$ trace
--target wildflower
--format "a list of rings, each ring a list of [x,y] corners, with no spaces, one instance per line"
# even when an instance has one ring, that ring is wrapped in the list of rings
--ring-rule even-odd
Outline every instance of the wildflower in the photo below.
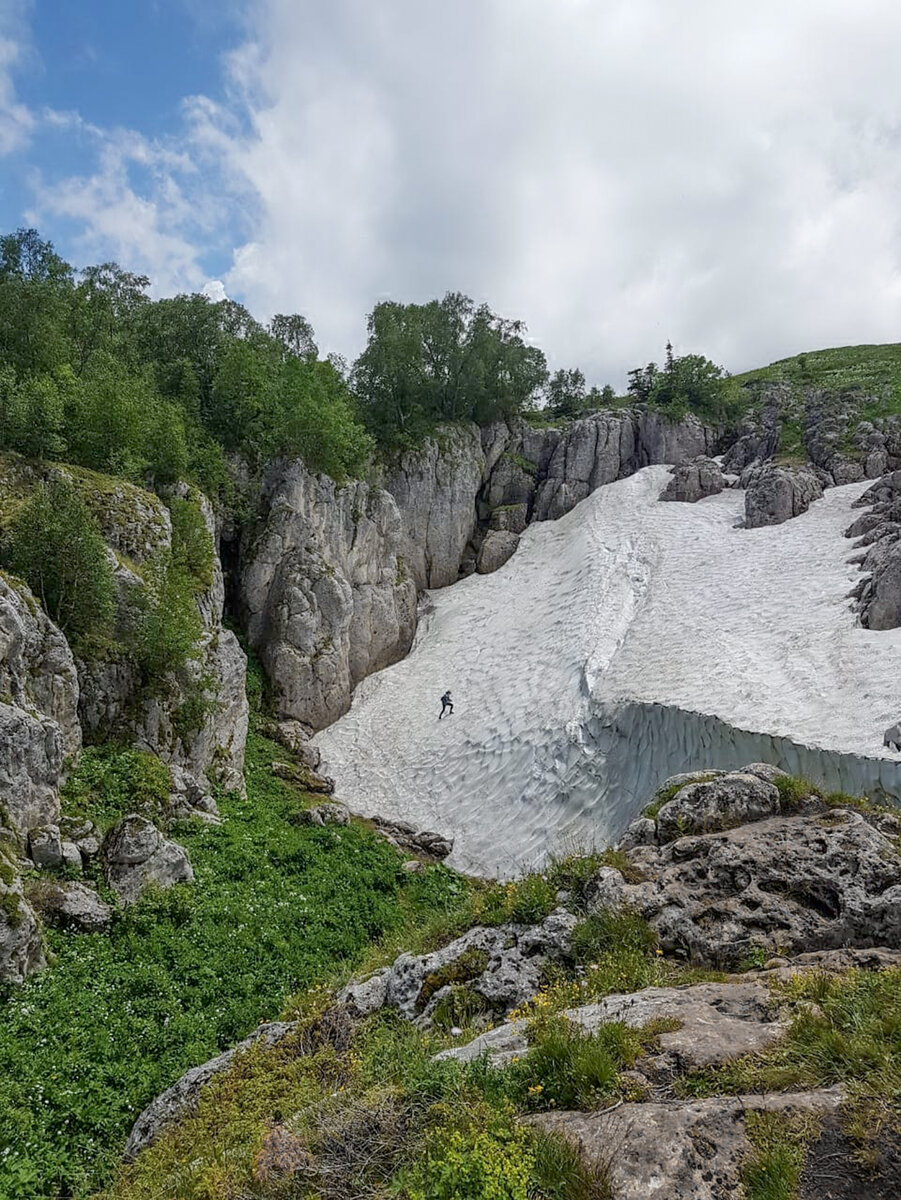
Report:
[[[528,1091],[530,1095],[538,1094],[543,1091],[543,1085],[539,1084],[529,1086]]]

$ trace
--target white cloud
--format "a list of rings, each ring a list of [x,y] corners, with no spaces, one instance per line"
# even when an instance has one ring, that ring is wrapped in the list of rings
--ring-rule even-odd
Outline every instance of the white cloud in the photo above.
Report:
[[[26,5],[25,0],[0,0],[0,158],[27,145],[34,123],[33,116],[26,106],[18,100],[14,80],[14,73],[27,55],[27,44]]]
[[[164,145],[125,131],[85,131],[99,159],[94,173],[38,186],[36,213],[80,223],[85,251],[149,271],[161,292],[205,284],[204,253],[214,244],[233,253],[221,284],[263,319],[275,311],[302,311],[314,322],[322,347],[354,356],[363,343],[365,314],[379,298],[424,299],[457,288],[527,321],[532,335],[559,365],[582,365],[593,382],[622,382],[626,369],[659,354],[667,336],[682,350],[702,350],[736,370],[808,347],[901,337],[901,256],[899,252],[901,7],[892,0],[760,0],[753,6],[738,0],[458,0],[453,4],[359,0],[253,0],[248,38],[227,60],[228,102],[188,98],[182,134]]]
[[[901,118],[896,64],[901,56],[901,9],[891,0],[800,0],[791,6],[776,0],[695,0],[683,6],[660,0],[459,0],[454,5],[334,0],[328,5],[269,0],[259,6],[255,40],[231,61],[232,79],[243,95],[251,132],[225,138],[231,169],[246,180],[258,201],[258,226],[236,253],[226,284],[256,311],[301,309],[311,317],[325,346],[352,353],[361,346],[364,314],[380,296],[421,299],[457,287],[523,319],[557,362],[582,363],[600,383],[659,353],[668,335],[682,348],[704,350],[737,369],[806,347],[898,337],[901,330],[898,215]]]

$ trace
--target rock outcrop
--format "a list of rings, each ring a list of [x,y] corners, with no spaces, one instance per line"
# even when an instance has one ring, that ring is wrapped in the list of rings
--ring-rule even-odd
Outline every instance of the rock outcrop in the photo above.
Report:
[[[461,985],[489,1011],[500,1017],[534,996],[540,988],[543,968],[567,955],[576,917],[560,908],[535,926],[508,925],[488,928],[478,926],[441,949],[427,955],[401,955],[392,966],[384,968],[363,981],[351,983],[337,998],[361,1017],[387,1007],[420,1026],[428,1028],[442,1001],[450,997],[454,986]]]
[[[29,901],[45,923],[69,930],[83,932],[98,932],[108,927],[112,919],[113,909],[92,889],[79,882],[53,879],[42,879],[29,892]]]
[[[875,631],[901,627],[901,468],[886,475],[864,493],[855,503],[855,507],[865,507],[869,509],[848,528],[846,536],[859,539],[856,545],[862,549],[856,559],[865,575],[853,593],[862,625]]]
[[[627,1103],[608,1113],[548,1112],[530,1119],[535,1126],[564,1135],[588,1161],[603,1169],[615,1200],[647,1200],[651,1197],[714,1200],[743,1194],[743,1169],[753,1152],[746,1128],[749,1113],[775,1113],[785,1120],[801,1117],[820,1118],[837,1112],[844,1096],[838,1088],[808,1092],[714,1097],[677,1103]]]
[[[702,456],[673,468],[671,479],[660,496],[660,500],[693,503],[705,497],[718,494],[725,489],[726,483],[721,467],[715,460]]]
[[[820,481],[812,470],[766,464],[746,469],[741,476],[740,485],[746,489],[745,504],[745,524],[747,529],[780,524],[807,511],[811,503],[823,496],[823,490]]]
[[[477,570],[479,574],[490,574],[502,567],[514,554],[519,544],[520,535],[510,531],[490,530],[481,545],[477,561]]]
[[[196,793],[208,797],[210,784],[219,783],[228,790],[243,790],[243,765],[249,713],[245,690],[246,658],[234,633],[222,625],[225,589],[218,553],[214,553],[212,581],[195,599],[204,629],[192,656],[149,694],[143,687],[138,668],[126,650],[119,654],[77,662],[80,682],[79,714],[86,739],[97,742],[115,737],[158,755],[164,761],[193,777]],[[104,532],[113,547],[131,547],[135,563],[169,552],[171,544],[171,525],[166,507],[158,498],[131,486],[131,506],[125,513],[139,513],[133,520],[107,517]],[[144,586],[142,578],[120,565],[119,623],[128,629],[136,591]],[[215,516],[207,499],[181,484],[173,489],[174,498],[196,502],[215,548],[218,542]],[[136,532],[143,519],[149,524],[141,540]]]
[[[24,839],[32,827],[55,822],[59,814],[58,790],[65,756],[76,752],[82,742],[77,713],[79,690],[74,659],[63,635],[47,617],[28,588],[18,580],[0,573],[0,776],[0,826],[19,839]]]
[[[135,903],[149,886],[162,889],[193,880],[194,874],[186,851],[178,844],[165,838],[153,823],[143,817],[133,814],[123,818],[114,825],[107,834],[102,847],[105,874],[108,884],[125,904]]]
[[[483,481],[486,463],[478,427],[474,425],[448,426],[421,447],[402,454],[385,468],[381,480],[383,487],[394,498],[401,520],[397,552],[401,557],[406,571],[418,589],[444,587],[457,581],[465,550],[472,537],[476,521],[476,498]]]
[[[365,677],[406,655],[412,642],[416,621],[417,586],[403,559],[404,533],[396,502],[387,491],[359,482],[340,487],[325,476],[313,476],[297,462],[275,469],[264,486],[265,513],[246,547],[240,581],[241,602],[251,645],[257,650],[273,687],[279,718],[302,721],[314,729],[323,728],[348,710],[352,689]]]
[[[26,900],[21,881],[13,857],[5,852],[4,847],[0,844],[0,984],[22,984],[28,976],[41,969],[45,964],[40,926],[33,910]]]
[[[652,832],[647,818],[625,840],[633,867],[643,881],[629,883],[616,868],[603,867],[588,888],[595,908],[632,906],[653,926],[665,951],[705,965],[735,967],[752,951],[795,954],[844,946],[901,948],[901,855],[897,847],[896,818],[849,808],[829,808],[814,796],[801,803],[799,815],[777,815],[781,806],[777,788],[745,772],[687,785],[660,809]]]

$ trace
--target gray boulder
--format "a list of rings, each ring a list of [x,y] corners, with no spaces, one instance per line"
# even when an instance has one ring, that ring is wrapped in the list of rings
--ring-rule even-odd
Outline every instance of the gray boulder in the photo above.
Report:
[[[540,990],[543,968],[566,957],[577,918],[558,908],[537,926],[508,925],[495,928],[476,927],[441,949],[426,955],[401,955],[391,967],[384,968],[365,981],[350,983],[337,998],[362,1017],[387,1006],[421,1027],[428,1027],[441,1001],[450,994],[454,985],[463,985],[495,1014],[503,1015],[531,998]]]
[[[897,752],[901,752],[901,721],[887,729],[884,735],[883,745]]]
[[[29,894],[30,902],[46,923],[67,929],[88,932],[97,932],[109,927],[114,910],[91,889],[80,882],[51,880],[42,880]]]
[[[262,1040],[268,1045],[276,1045],[295,1029],[295,1023],[274,1022],[262,1025],[249,1037],[237,1045],[205,1063],[188,1071],[143,1110],[131,1129],[124,1153],[126,1160],[132,1160],[144,1149],[153,1143],[163,1130],[186,1115],[195,1107],[203,1088],[210,1080],[230,1067],[237,1055]]]
[[[395,846],[438,860],[442,860],[450,855],[453,849],[454,839],[433,831],[418,830],[407,822],[388,819],[377,814],[371,819],[375,829]]]
[[[112,827],[105,838],[102,851],[107,882],[125,904],[135,903],[150,885],[165,889],[180,883],[193,881],[194,875],[186,850],[177,843],[167,840],[151,821],[133,814],[123,818]]]
[[[567,1138],[587,1160],[605,1169],[615,1200],[649,1200],[649,1196],[667,1200],[716,1200],[744,1194],[743,1169],[753,1150],[745,1125],[748,1113],[771,1112],[790,1117],[821,1117],[837,1113],[844,1097],[839,1088],[802,1093],[724,1096],[684,1102],[630,1103],[617,1107],[615,1111],[597,1113],[549,1112],[529,1118],[531,1124]]]
[[[513,555],[518,547],[520,539],[518,534],[512,532],[494,531],[489,531],[480,547],[477,563],[477,570],[479,574],[490,574],[502,567]]]
[[[346,826],[350,824],[350,812],[341,804],[322,804],[313,807],[301,810],[297,813],[295,819],[298,824],[322,827],[331,825]]]
[[[726,483],[721,467],[715,460],[703,456],[677,466],[672,470],[672,477],[660,496],[660,500],[693,503],[703,498],[717,494],[724,490]]]
[[[751,774],[733,773],[705,782],[689,783],[661,808],[657,816],[657,840],[663,844],[687,835],[715,832],[777,815],[780,811],[780,794],[774,785]]]
[[[662,949],[700,964],[734,967],[755,947],[772,953],[793,954],[845,946],[901,948],[901,856],[892,837],[880,831],[855,810],[836,809],[818,816],[774,817],[720,832],[682,838],[662,846],[638,846],[628,854],[645,881],[631,885],[614,868],[602,867],[588,888],[593,908],[634,906],[657,931]]]
[[[807,511],[811,503],[823,496],[823,490],[820,481],[811,469],[777,466],[769,464],[744,472],[739,483],[746,489],[745,504],[745,524],[747,529],[780,524]]]
[[[55,869],[61,867],[63,863],[62,845],[59,826],[50,824],[32,829],[29,833],[29,855],[37,868],[44,869]]]

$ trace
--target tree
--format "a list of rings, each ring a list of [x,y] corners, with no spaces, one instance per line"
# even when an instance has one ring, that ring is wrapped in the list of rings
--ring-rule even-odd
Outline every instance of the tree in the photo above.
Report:
[[[459,293],[449,293],[440,301],[434,300],[424,305],[402,305],[391,300],[377,305],[368,319],[368,344],[352,370],[352,383],[368,426],[383,446],[409,445],[442,422],[466,420],[485,422],[516,413],[530,405],[547,376],[544,354],[524,341],[525,325],[496,316],[485,304],[477,307],[471,299]]]
[[[26,581],[48,614],[64,633],[76,639],[92,633],[104,633],[109,625],[114,611],[114,580],[105,545],[96,522],[73,482],[62,476],[38,486],[18,511],[11,525],[3,556],[10,569]]]
[[[275,314],[268,328],[270,335],[280,343],[285,353],[304,360],[316,360],[318,356],[318,348],[316,344],[313,329],[309,321],[300,314]]]
[[[14,369],[20,378],[29,374],[49,373],[69,359],[70,351],[66,330],[66,322],[73,284],[72,269],[55,252],[51,243],[42,240],[34,229],[19,229],[16,233],[0,236],[0,360]]]
[[[577,417],[586,404],[586,381],[583,373],[577,369],[567,370],[561,369],[556,371],[549,381],[546,394],[547,407],[554,416],[571,419]]]
[[[727,371],[702,355],[677,356],[668,341],[664,368],[661,372],[653,362],[629,372],[629,393],[639,402],[652,404],[677,417],[690,411],[706,419],[715,421],[728,420],[740,404],[740,394]]]

